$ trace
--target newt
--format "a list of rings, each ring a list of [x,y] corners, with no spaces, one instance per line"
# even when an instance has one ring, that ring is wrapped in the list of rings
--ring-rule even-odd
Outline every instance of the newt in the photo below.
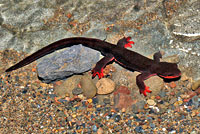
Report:
[[[141,73],[136,78],[136,83],[139,89],[140,94],[147,96],[147,92],[151,94],[151,90],[149,90],[149,87],[145,85],[144,81],[152,76],[156,75],[164,79],[169,79],[178,78],[181,76],[181,72],[178,68],[177,64],[175,63],[163,62],[159,62],[162,57],[162,56],[160,52],[155,53],[153,57],[153,59],[148,58],[136,52],[132,51],[126,48],[131,47],[134,43],[135,42],[131,41],[131,37],[125,37],[119,40],[117,44],[115,45],[111,43],[99,39],[82,37],[71,37],[73,38],[68,38],[62,39],[48,45],[32,54],[16,64],[7,69],[6,72],[9,72],[15,70],[24,66],[44,56],[57,50],[75,45],[77,45],[82,44],[83,46],[91,48],[101,52],[105,57],[98,61],[96,65],[92,70],[93,75],[91,76],[94,77],[98,74],[99,79],[103,77],[103,69],[108,63],[112,61],[116,62],[127,69],[134,71],[137,71]]]

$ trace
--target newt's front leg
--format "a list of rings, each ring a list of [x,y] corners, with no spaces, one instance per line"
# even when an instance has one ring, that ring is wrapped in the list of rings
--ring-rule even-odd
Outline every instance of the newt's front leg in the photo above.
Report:
[[[151,90],[149,90],[149,87],[145,85],[144,80],[145,80],[152,76],[156,75],[157,74],[152,74],[148,72],[144,72],[140,74],[136,77],[136,83],[139,88],[140,94],[142,93],[144,96],[147,96],[146,92],[151,93]]]
[[[94,76],[98,75],[99,79],[103,77],[104,76],[103,73],[103,69],[106,65],[107,64],[113,60],[114,60],[114,56],[111,54],[107,54],[107,56],[106,56],[96,63],[96,66],[93,68],[92,73],[93,73],[92,77],[96,77]]]
[[[96,77],[94,76],[98,75],[99,79],[103,77],[104,76],[103,73],[103,68],[110,62],[115,59],[113,55],[111,54],[106,54],[106,56],[99,61],[98,61],[96,65],[92,71],[93,75],[92,77]],[[134,42],[129,40],[131,40],[131,37],[125,37],[121,39],[120,39],[117,44],[118,46],[126,48],[130,47],[131,48],[134,43]]]

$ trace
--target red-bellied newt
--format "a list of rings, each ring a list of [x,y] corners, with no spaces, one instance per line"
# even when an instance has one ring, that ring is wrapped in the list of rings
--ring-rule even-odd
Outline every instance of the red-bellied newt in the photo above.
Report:
[[[99,78],[103,78],[103,69],[106,65],[107,64],[112,61],[115,61],[124,67],[128,69],[136,71],[141,72],[136,78],[136,83],[139,88],[140,93],[143,93],[144,96],[146,96],[146,92],[151,92],[148,87],[144,84],[144,80],[145,80],[152,76],[157,75],[162,78],[170,79],[177,78],[181,76],[181,72],[178,68],[177,64],[175,63],[164,62],[160,62],[160,58],[162,58],[162,56],[160,52],[155,53],[152,60],[136,52],[126,49],[128,47],[132,47],[133,42],[130,37],[125,37],[119,40],[117,44],[117,45],[101,40],[93,38],[77,37],[73,37],[71,38],[66,38],[55,42],[43,48],[32,54],[16,64],[7,69],[6,72],[11,72],[9,71],[15,70],[24,66],[42,57],[59,49],[65,48],[70,46],[82,44],[83,46],[91,48],[101,52],[105,57],[98,61],[96,65],[92,71],[93,72],[93,76],[94,78],[97,74]]]

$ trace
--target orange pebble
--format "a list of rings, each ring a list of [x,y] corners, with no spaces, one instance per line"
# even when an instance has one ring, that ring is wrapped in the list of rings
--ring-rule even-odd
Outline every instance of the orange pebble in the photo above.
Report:
[[[32,68],[32,72],[36,72],[36,68]]]
[[[154,97],[158,100],[160,100],[162,98],[159,96]]]
[[[72,16],[72,14],[71,13],[67,13],[66,17],[67,15],[67,18],[71,18]]]
[[[170,85],[171,88],[175,88],[176,87],[176,83],[175,82],[171,82]]]
[[[184,99],[183,102],[189,102],[190,99]]]

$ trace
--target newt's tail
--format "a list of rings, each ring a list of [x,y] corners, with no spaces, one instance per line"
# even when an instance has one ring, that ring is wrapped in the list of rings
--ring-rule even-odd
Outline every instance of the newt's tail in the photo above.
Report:
[[[92,38],[78,37],[74,37],[72,38],[68,38],[57,41],[37,51],[24,59],[16,64],[7,69],[6,72],[9,72],[17,69],[27,65],[40,58],[57,50],[68,47],[75,45],[83,44],[81,45],[97,50],[101,52],[106,52],[110,51],[111,48],[112,50],[113,44],[97,39]]]

